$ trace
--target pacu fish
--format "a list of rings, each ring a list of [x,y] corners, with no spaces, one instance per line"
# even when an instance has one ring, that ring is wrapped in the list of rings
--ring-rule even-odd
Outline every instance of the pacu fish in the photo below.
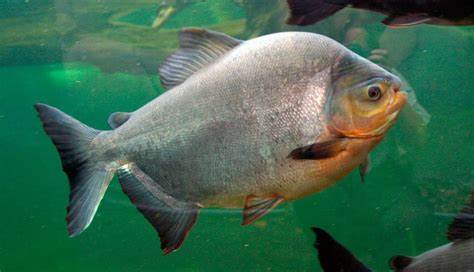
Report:
[[[422,1],[418,0],[287,0],[291,13],[291,17],[286,21],[290,24],[307,25],[316,23],[328,17],[342,9],[348,6],[356,8],[378,12],[388,16],[382,22],[383,24],[394,27],[399,27],[410,26],[424,23],[428,24],[443,25],[474,25],[474,1],[470,0],[460,0],[455,2],[448,0],[426,0]]]
[[[224,34],[202,29],[189,28],[179,32],[180,48],[165,60],[160,69],[160,77],[163,85],[168,91],[132,113],[114,113],[109,118],[112,131],[101,131],[90,128],[57,109],[44,104],[35,105],[45,131],[53,141],[62,159],[63,169],[68,176],[71,190],[67,219],[70,236],[76,236],[89,226],[111,179],[116,172],[123,190],[138,209],[158,232],[164,252],[169,253],[179,247],[196,220],[200,209],[205,207],[244,208],[242,225],[247,225],[264,215],[280,203],[296,199],[325,189],[365,162],[368,154],[382,139],[387,131],[394,123],[406,100],[406,94],[399,90],[400,80],[389,72],[350,51],[332,39],[312,33],[288,32],[273,34],[245,41],[238,40]]]

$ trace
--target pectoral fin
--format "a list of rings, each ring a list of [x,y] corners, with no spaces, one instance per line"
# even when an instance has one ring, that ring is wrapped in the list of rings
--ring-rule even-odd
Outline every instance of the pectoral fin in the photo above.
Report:
[[[386,18],[382,21],[382,23],[391,27],[406,27],[415,25],[429,22],[432,18],[425,14],[409,14],[411,15],[397,16],[390,16]]]
[[[287,157],[297,160],[313,160],[326,159],[334,156],[345,149],[346,143],[344,139],[337,139],[331,140],[319,143],[315,143],[310,145],[298,148],[292,151]]]
[[[161,241],[161,248],[165,254],[167,254],[179,248],[195,222],[200,208],[196,204],[178,200],[164,192],[162,188],[156,183],[145,173],[134,164],[132,163],[123,167],[118,170],[119,180],[123,190],[137,208],[153,226],[158,233]]]
[[[243,218],[242,225],[249,225],[269,212],[280,203],[284,201],[283,197],[277,195],[273,195],[268,197],[259,197],[252,195],[247,196],[243,213]]]
[[[115,112],[110,115],[107,121],[109,125],[112,129],[115,129],[119,127],[129,120],[130,116],[131,118],[132,113],[126,112]]]
[[[411,257],[400,255],[399,255],[392,257],[389,261],[389,265],[392,270],[397,271],[401,271],[412,263],[414,259]]]
[[[363,163],[359,165],[359,172],[362,184],[363,183],[365,182],[365,177],[368,172],[370,169],[370,165],[371,163],[369,155],[367,155],[367,156]]]

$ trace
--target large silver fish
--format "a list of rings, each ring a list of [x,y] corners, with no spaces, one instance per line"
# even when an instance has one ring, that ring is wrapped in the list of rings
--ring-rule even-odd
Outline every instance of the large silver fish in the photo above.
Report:
[[[247,41],[241,41],[223,34],[201,29],[185,29],[179,33],[180,48],[166,60],[160,69],[161,82],[169,91],[132,113],[115,113],[108,119],[113,131],[100,131],[90,128],[55,108],[42,104],[35,105],[46,132],[51,138],[61,156],[63,167],[69,178],[71,190],[67,219],[70,236],[75,236],[88,227],[112,177],[117,173],[123,190],[157,231],[161,239],[161,248],[167,253],[177,249],[196,220],[200,208],[207,207],[244,208],[243,225],[249,224],[264,215],[281,202],[296,199],[325,189],[365,162],[368,154],[382,139],[406,101],[406,94],[399,90],[401,80],[378,66],[358,56],[333,40],[317,34],[298,32],[272,34]]]

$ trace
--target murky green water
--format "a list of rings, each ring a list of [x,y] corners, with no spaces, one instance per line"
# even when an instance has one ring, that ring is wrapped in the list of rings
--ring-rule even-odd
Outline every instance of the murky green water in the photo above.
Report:
[[[388,29],[379,22],[382,17],[368,12],[347,9],[319,24],[308,27],[289,27],[284,24],[286,10],[283,2],[251,0],[168,1],[167,6],[155,1],[58,1],[5,1],[0,4],[0,178],[0,271],[320,271],[310,226],[318,226],[327,230],[348,247],[369,266],[379,271],[388,271],[387,261],[394,254],[416,254],[445,243],[444,233],[453,216],[464,203],[474,182],[473,161],[473,142],[474,27],[442,27],[423,25],[408,29]],[[240,227],[241,211],[203,210],[181,250],[164,257],[154,230],[123,194],[115,178],[111,184],[91,226],[80,237],[68,238],[64,217],[69,188],[56,151],[42,129],[32,105],[41,102],[56,106],[92,127],[106,129],[106,119],[111,112],[134,110],[163,92],[157,73],[160,62],[177,47],[176,31],[183,26],[201,26],[224,32],[242,39],[285,30],[317,32],[330,36],[367,58],[375,48],[384,48],[387,52],[381,62],[404,76],[416,96],[385,140],[372,153],[373,166],[364,185],[355,171],[334,186],[316,195],[278,207],[275,211],[248,227]],[[160,27],[150,28],[157,10],[171,8],[175,9]]]

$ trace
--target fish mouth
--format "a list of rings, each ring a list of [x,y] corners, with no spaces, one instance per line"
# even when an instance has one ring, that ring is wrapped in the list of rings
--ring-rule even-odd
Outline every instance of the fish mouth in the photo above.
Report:
[[[395,89],[394,91],[394,95],[390,104],[386,111],[386,114],[390,116],[391,114],[395,113],[399,113],[406,103],[407,102],[407,98],[408,96],[406,92]]]

